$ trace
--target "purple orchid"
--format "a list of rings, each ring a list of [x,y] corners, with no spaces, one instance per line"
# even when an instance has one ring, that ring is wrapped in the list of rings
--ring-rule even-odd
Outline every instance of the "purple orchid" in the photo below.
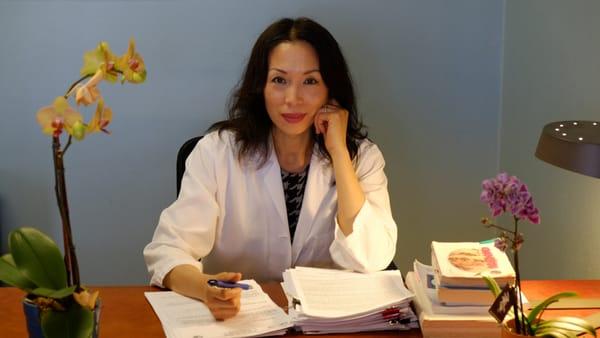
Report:
[[[532,196],[528,190],[527,185],[523,183],[515,176],[510,176],[506,173],[500,173],[495,178],[487,179],[482,182],[482,192],[480,196],[481,201],[487,204],[491,212],[493,217],[499,216],[503,213],[509,211],[515,217],[520,220],[527,220],[534,224],[539,224],[540,220],[539,211],[534,205]]]

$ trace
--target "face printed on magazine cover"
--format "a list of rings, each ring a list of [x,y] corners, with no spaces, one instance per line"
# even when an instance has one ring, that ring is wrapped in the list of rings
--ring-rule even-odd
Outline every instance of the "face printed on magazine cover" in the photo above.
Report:
[[[475,273],[479,273],[490,269],[486,261],[486,258],[481,250],[474,248],[463,248],[454,250],[450,253],[448,257],[448,261],[454,266],[462,270]]]

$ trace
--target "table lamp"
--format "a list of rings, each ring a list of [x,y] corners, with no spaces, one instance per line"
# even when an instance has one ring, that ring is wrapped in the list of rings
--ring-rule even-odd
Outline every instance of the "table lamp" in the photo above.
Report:
[[[600,122],[596,121],[566,121],[552,122],[545,125],[540,136],[535,154],[536,157],[546,162],[570,171],[593,177],[600,178]],[[549,308],[600,308],[600,299],[573,298],[553,304]],[[596,325],[600,325],[600,317],[596,316],[592,321]]]
[[[596,121],[561,121],[547,124],[543,129],[539,140],[535,154],[539,159],[567,170],[593,177],[600,178],[600,122]]]

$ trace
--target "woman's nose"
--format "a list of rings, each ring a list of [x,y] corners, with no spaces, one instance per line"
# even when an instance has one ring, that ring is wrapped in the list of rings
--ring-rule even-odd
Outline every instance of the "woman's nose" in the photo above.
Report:
[[[302,94],[300,88],[294,85],[290,85],[286,90],[286,96],[285,94],[286,103],[289,104],[295,104],[301,102],[302,98]]]

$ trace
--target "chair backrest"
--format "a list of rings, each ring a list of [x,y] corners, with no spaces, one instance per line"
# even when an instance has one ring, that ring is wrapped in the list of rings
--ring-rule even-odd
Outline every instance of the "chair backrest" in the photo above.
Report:
[[[181,184],[182,178],[186,168],[185,163],[187,158],[198,142],[203,136],[196,136],[186,141],[180,148],[177,155],[176,170],[177,179],[176,184],[177,197],[178,196],[181,188]]]

